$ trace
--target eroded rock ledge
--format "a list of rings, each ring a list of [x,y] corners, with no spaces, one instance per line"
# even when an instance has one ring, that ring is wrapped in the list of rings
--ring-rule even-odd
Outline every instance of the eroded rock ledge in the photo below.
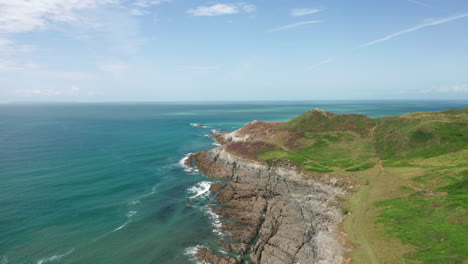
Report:
[[[290,168],[272,166],[258,161],[244,159],[227,152],[224,145],[212,150],[195,154],[191,157],[195,162],[200,172],[211,178],[223,180],[211,186],[211,191],[216,194],[216,198],[220,205],[212,209],[224,220],[222,228],[229,235],[222,241],[218,242],[229,254],[222,254],[207,248],[203,248],[198,251],[196,258],[206,263],[217,264],[235,264],[246,260],[250,263],[263,264],[282,264],[341,263],[344,249],[337,233],[337,225],[342,219],[341,210],[334,200],[337,195],[344,195],[343,190],[330,184],[315,181]]]

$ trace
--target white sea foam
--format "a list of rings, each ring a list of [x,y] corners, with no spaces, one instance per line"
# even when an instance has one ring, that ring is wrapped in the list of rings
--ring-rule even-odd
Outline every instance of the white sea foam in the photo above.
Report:
[[[201,196],[207,196],[209,195],[209,191],[212,183],[213,182],[203,181],[201,182],[200,182],[188,189],[188,192],[195,194],[189,198],[191,199],[194,199]]]
[[[131,201],[128,203],[130,206],[134,205],[139,204],[142,202],[139,200],[133,200],[135,201]]]
[[[214,134],[218,134],[221,132],[219,130],[215,129],[211,129],[211,132]]]
[[[7,264],[8,262],[8,257],[7,256],[3,256],[2,261],[0,263],[3,264]]]
[[[151,192],[147,194],[142,195],[141,198],[144,198],[152,195],[156,193],[157,187],[159,186],[159,182],[158,184],[154,185],[152,188]]]
[[[131,222],[131,218],[139,212],[135,211],[131,210],[133,211],[129,211],[126,215],[126,216],[129,220],[127,221],[122,225],[118,227],[111,232],[114,232],[120,230],[130,223]]]
[[[185,255],[192,256],[194,256],[202,246],[201,245],[197,245],[193,247],[186,248],[185,253]]]
[[[190,155],[195,154],[193,153],[189,153],[187,154],[179,161],[179,165],[183,167],[185,172],[191,173],[198,172],[198,169],[191,167],[185,165],[185,162],[189,159]]]
[[[185,164],[185,162],[189,159],[190,155],[194,154],[193,153],[189,153],[185,155],[179,162],[180,165],[185,168],[187,167]]]
[[[214,228],[213,231],[215,233],[219,236],[224,236],[224,234],[221,228],[222,228],[222,222],[220,221],[220,217],[216,214],[210,206],[208,206],[205,208],[205,212],[211,220],[211,222]]]
[[[156,188],[160,185],[158,184],[154,185],[152,188],[151,195],[154,194],[155,194],[156,190]]]
[[[37,261],[37,264],[42,264],[56,261],[60,260],[68,255],[74,251],[74,249],[72,249],[67,252],[63,254],[59,255],[55,255],[47,258],[41,259]],[[3,264],[3,259],[2,262]]]
[[[208,128],[210,127],[200,124],[194,123],[190,123],[191,126],[196,127],[204,128]]]
[[[128,221],[126,222],[122,225],[112,231],[113,232],[120,230],[126,226],[126,225],[130,222]]]
[[[136,214],[137,214],[137,211],[130,211],[126,214],[127,218],[130,218]]]
[[[144,194],[140,196],[136,199],[129,202],[128,201],[128,205],[133,206],[141,203],[140,199],[145,198],[151,196],[156,193],[157,188],[159,185],[159,183],[152,187],[152,189],[150,193]]]
[[[190,260],[191,260],[198,264],[207,264],[206,262],[197,260],[195,257],[195,256],[200,248],[203,248],[203,246],[199,245],[197,245],[193,247],[186,248],[184,254],[190,258]]]

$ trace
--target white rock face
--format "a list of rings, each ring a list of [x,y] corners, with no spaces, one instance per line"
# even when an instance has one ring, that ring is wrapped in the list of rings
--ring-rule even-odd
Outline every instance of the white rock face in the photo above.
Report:
[[[259,140],[264,139],[266,138],[258,136],[246,134],[242,132],[242,129],[247,126],[252,125],[254,125],[262,121],[258,121],[256,120],[249,123],[248,123],[243,127],[230,133],[225,134],[223,137],[226,142],[241,142],[253,140]]]

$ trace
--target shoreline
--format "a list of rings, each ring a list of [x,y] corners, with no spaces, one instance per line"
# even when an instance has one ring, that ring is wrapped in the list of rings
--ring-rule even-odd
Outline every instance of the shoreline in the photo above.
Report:
[[[230,153],[225,149],[226,140],[228,134],[218,134],[210,136],[222,146],[210,150],[189,155],[185,161],[185,165],[195,167],[204,175],[210,178],[224,180],[220,182],[211,184],[210,191],[215,197],[218,205],[210,207],[220,218],[221,230],[228,235],[219,238],[216,242],[228,253],[218,252],[206,247],[199,247],[195,257],[198,261],[214,264],[236,264],[246,260],[259,264],[274,263],[342,263],[346,249],[339,235],[338,224],[342,221],[343,216],[335,198],[346,194],[345,190],[336,186],[333,181],[328,184],[308,178],[294,168],[275,166],[262,162],[246,159]]]

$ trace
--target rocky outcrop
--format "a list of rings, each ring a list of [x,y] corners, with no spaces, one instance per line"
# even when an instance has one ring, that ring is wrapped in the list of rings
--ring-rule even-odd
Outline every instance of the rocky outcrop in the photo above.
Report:
[[[241,158],[226,151],[226,147],[222,146],[212,150],[195,154],[193,158],[199,170],[208,177],[223,180],[211,186],[211,191],[216,194],[216,198],[219,203],[213,210],[223,219],[222,229],[228,234],[224,240],[217,243],[226,249],[229,255],[216,253],[212,250],[204,248],[196,255],[198,259],[207,263],[240,263],[241,259],[249,259],[252,263],[263,264],[287,264],[300,263],[304,264],[319,263],[341,263],[344,250],[336,231],[337,225],[342,219],[341,209],[333,200],[338,195],[344,195],[343,190],[330,184],[315,181],[290,168],[273,166],[261,162]]]
[[[200,248],[195,255],[196,258],[201,260],[207,263],[216,264],[236,264],[240,262],[239,258],[235,259],[231,257],[230,257],[226,254],[216,254],[213,250],[206,248]]]
[[[219,136],[220,142],[222,144],[229,142],[241,142],[254,140],[258,140],[271,139],[275,133],[274,129],[279,123],[275,123],[260,121],[255,120],[247,124],[241,128],[237,130],[230,133],[224,133]]]

